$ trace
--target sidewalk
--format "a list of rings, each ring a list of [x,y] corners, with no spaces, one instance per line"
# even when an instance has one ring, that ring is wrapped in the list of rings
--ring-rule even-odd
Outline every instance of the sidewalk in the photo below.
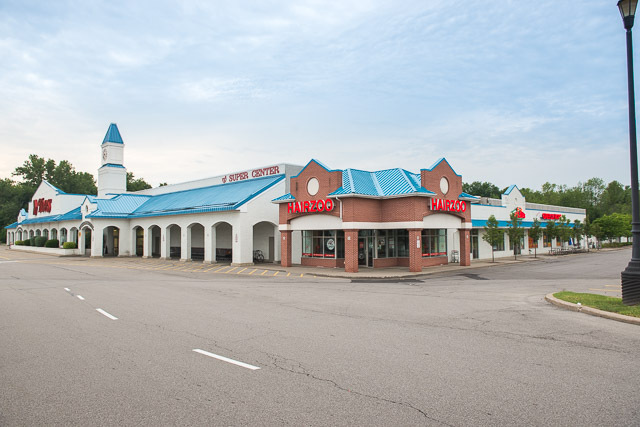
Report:
[[[277,264],[264,264],[263,267],[269,270],[287,272],[294,274],[309,274],[321,277],[329,277],[355,279],[399,279],[416,278],[442,272],[446,272],[476,268],[497,266],[516,263],[537,261],[541,260],[541,255],[534,259],[534,256],[525,255],[523,256],[518,256],[517,261],[512,257],[506,258],[497,258],[494,263],[489,260],[482,260],[472,261],[470,266],[460,266],[458,263],[439,266],[425,267],[422,272],[409,272],[407,267],[371,268],[360,268],[357,273],[350,273],[346,272],[341,268],[330,268],[301,266],[283,267]]]

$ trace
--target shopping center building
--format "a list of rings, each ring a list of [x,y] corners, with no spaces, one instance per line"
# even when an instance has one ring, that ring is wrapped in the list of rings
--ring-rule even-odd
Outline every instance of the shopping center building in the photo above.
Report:
[[[75,254],[95,257],[110,256],[134,256],[172,258],[184,261],[227,262],[237,265],[252,264],[257,250],[269,261],[287,266],[297,265],[336,268],[352,273],[364,268],[400,267],[416,272],[429,267],[453,262],[469,266],[472,259],[492,258],[492,249],[482,238],[487,219],[493,214],[505,229],[513,211],[517,211],[526,230],[537,217],[543,227],[549,219],[585,220],[585,210],[528,203],[514,184],[498,199],[481,198],[462,192],[462,178],[444,158],[417,173],[398,168],[372,172],[353,169],[331,169],[315,159],[303,167],[284,163],[135,192],[126,192],[126,169],[124,165],[124,143],[116,124],[111,124],[102,143],[97,195],[68,194],[45,181],[37,188],[27,211],[21,210],[15,223],[7,226],[7,244],[18,250],[47,250],[14,244],[36,236],[77,243]],[[544,252],[559,244],[545,236],[536,243],[527,237],[518,245],[525,253],[537,243],[539,252]],[[496,246],[495,256],[511,256],[513,245],[505,234],[504,243]]]

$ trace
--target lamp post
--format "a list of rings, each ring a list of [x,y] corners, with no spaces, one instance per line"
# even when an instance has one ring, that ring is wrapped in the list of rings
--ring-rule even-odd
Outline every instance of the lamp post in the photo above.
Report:
[[[638,169],[634,89],[632,37],[632,29],[638,0],[620,0],[617,4],[623,19],[624,27],[626,31],[628,86],[629,118],[631,183],[632,201],[632,257],[626,269],[621,273],[622,285],[622,299],[624,305],[640,305],[640,222],[638,184]]]

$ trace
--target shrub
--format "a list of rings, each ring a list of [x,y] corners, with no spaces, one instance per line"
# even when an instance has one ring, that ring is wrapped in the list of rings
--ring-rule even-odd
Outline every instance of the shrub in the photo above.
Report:
[[[36,238],[35,237],[31,237],[29,240],[29,246],[36,246],[35,241]]]
[[[14,244],[17,246],[23,246],[24,244],[25,243],[21,240],[16,240]]]
[[[46,241],[44,246],[48,248],[58,248],[59,246],[59,240],[57,239],[51,239]]]
[[[604,243],[602,244],[602,248],[617,248],[627,246],[631,246],[632,244],[632,242],[611,242],[609,243]]]
[[[77,248],[77,244],[74,242],[64,242],[63,245],[63,249],[75,249]]]
[[[48,239],[46,237],[42,236],[39,236],[35,238],[35,246],[40,247],[44,247],[45,244]]]

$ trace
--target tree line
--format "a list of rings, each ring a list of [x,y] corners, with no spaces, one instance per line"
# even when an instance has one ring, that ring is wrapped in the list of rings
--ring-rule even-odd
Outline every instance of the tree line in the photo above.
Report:
[[[58,163],[52,159],[45,159],[34,154],[30,154],[23,164],[15,168],[11,178],[0,179],[0,241],[5,242],[6,238],[5,226],[15,222],[20,209],[28,210],[28,206],[34,193],[41,182],[45,180],[66,193],[96,195],[97,189],[95,177],[87,172],[78,172],[69,161],[63,160]],[[142,178],[135,178],[133,173],[127,171],[127,181],[126,185],[127,191],[136,191],[151,188],[151,185]]]

